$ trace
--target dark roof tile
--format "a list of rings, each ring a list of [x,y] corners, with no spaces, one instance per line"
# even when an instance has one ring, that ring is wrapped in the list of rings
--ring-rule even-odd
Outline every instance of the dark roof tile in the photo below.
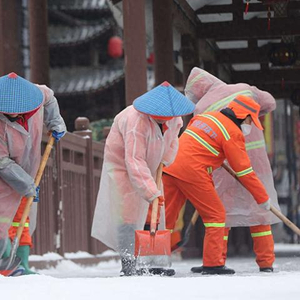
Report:
[[[82,67],[70,68],[63,68],[53,69],[50,71],[51,81],[51,87],[54,91],[56,95],[64,95],[77,94],[89,92],[95,92],[109,87],[118,82],[124,78],[124,72],[123,65],[119,63],[119,66],[104,66],[97,68]]]

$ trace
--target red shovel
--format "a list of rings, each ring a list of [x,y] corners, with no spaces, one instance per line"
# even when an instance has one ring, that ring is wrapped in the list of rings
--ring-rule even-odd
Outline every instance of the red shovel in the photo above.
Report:
[[[137,259],[137,265],[145,267],[162,267],[171,265],[171,235],[169,230],[156,230],[157,226],[157,217],[159,208],[158,201],[159,201],[157,197],[153,202],[151,218],[150,231],[142,230],[135,230],[135,256]],[[156,182],[158,189],[162,188],[161,187],[161,181],[163,164],[161,163],[157,171]]]

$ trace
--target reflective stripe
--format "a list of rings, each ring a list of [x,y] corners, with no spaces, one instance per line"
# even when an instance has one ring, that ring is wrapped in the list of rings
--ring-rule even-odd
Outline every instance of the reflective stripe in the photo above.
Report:
[[[225,227],[225,223],[204,223],[204,226],[207,227]]]
[[[251,167],[249,167],[249,168],[239,172],[236,172],[236,176],[239,177],[245,176],[246,175],[252,172],[253,172],[253,168]]]
[[[226,141],[228,141],[230,138],[230,136],[227,131],[223,124],[216,118],[213,116],[205,114],[201,114],[203,115],[198,115],[206,118],[207,118],[214,122],[216,125],[221,131]]]
[[[0,217],[0,223],[10,223],[11,221],[11,219],[10,218]]]
[[[257,110],[252,108],[253,107],[251,107],[247,105],[241,101],[237,99],[234,99],[233,102],[235,102],[242,106],[248,110],[254,113],[257,113]]]
[[[174,230],[172,229],[165,229],[169,231],[170,231],[171,235],[172,234]]]
[[[255,141],[246,143],[246,150],[249,150],[261,148],[265,148],[266,146],[265,141],[263,140],[257,140],[259,141]]]
[[[207,170],[208,174],[211,174],[213,171],[212,167],[208,167]]]
[[[205,76],[205,75],[206,74],[202,73],[198,75],[193,78],[186,86],[185,90],[191,89],[189,88],[199,79]]]
[[[20,225],[20,223],[18,222],[12,222],[11,226],[15,227],[19,227]],[[24,227],[29,227],[29,223],[26,222],[24,225]]]
[[[238,95],[243,95],[251,97],[253,96],[253,93],[249,90],[244,90],[239,92],[238,92],[231,95],[218,101],[215,103],[209,106],[204,112],[215,111],[219,110],[221,108],[226,106]]]
[[[254,237],[258,237],[272,235],[272,232],[270,231],[264,231],[266,232],[251,233],[251,236]]]
[[[223,239],[224,240],[228,241],[226,240],[228,240],[228,236],[224,236]]]
[[[183,132],[191,136],[192,137],[208,150],[213,154],[217,156],[219,155],[219,152],[205,141],[205,140],[191,130],[189,129],[187,129]]]

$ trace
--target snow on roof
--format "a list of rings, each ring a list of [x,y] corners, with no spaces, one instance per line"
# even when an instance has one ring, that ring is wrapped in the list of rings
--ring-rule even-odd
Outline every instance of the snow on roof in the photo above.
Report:
[[[60,95],[64,94],[71,95],[89,92],[95,92],[109,87],[116,83],[124,78],[124,70],[120,63],[120,66],[114,67],[108,65],[95,68],[85,67],[61,68],[51,69],[50,73],[51,83],[51,87],[54,91],[56,95]]]
[[[75,44],[79,43],[86,42],[100,36],[112,28],[115,25],[109,20],[102,20],[101,24],[93,25],[82,25],[74,27],[66,26],[62,25],[56,26],[49,26],[49,41],[51,46],[60,45],[64,45]]]

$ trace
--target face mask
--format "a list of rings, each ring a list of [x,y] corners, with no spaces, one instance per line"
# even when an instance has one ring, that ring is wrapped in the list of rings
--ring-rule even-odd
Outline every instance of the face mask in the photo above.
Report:
[[[247,124],[241,124],[241,128],[244,135],[245,136],[249,135],[251,131],[252,127],[251,125]]]

